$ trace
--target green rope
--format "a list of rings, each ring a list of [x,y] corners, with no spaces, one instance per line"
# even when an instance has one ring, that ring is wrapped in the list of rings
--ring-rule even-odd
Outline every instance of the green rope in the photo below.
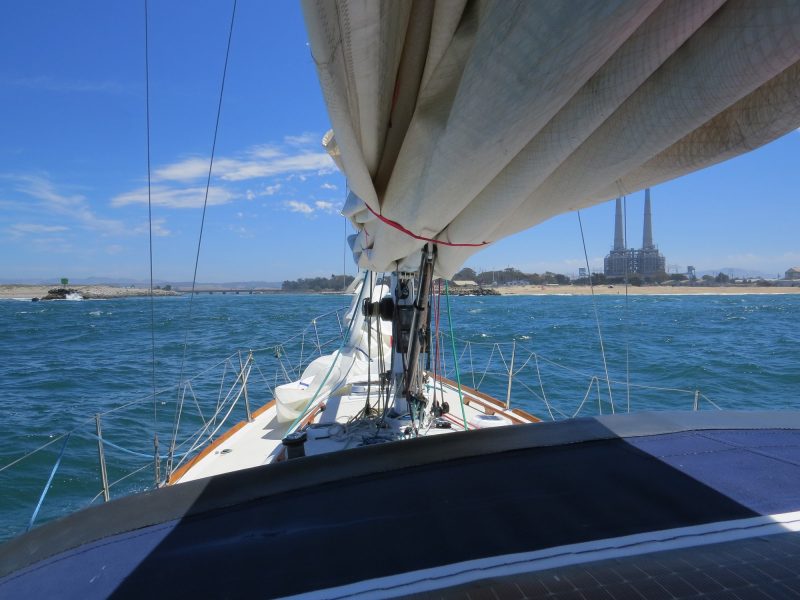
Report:
[[[329,377],[339,357],[344,346],[347,342],[353,323],[356,319],[357,311],[359,310],[364,290],[366,286],[369,271],[365,271],[364,281],[361,287],[358,298],[355,304],[353,315],[344,334],[342,341],[326,374],[313,396],[306,405],[301,413],[288,428],[287,433],[293,431],[298,424],[307,413],[316,400],[319,394]]]
[[[455,337],[453,331],[453,326],[451,314],[449,294],[449,287],[447,279],[445,282],[446,302],[451,341],[455,367],[457,385],[461,410],[465,431],[468,430],[467,420],[465,414],[459,367],[455,344]]]

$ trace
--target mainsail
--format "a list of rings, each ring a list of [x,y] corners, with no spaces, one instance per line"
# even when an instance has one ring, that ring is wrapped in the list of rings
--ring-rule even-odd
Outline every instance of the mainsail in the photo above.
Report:
[[[346,176],[351,190],[343,211],[359,232],[349,240],[358,266],[378,271],[417,270],[420,249],[429,239],[438,241],[437,274],[448,277],[481,247],[562,213],[586,207],[683,175],[754,149],[800,126],[800,2],[783,0],[586,0],[579,3],[538,0],[504,1],[453,0],[372,2],[363,0],[303,0],[311,47],[333,128],[323,143]]]

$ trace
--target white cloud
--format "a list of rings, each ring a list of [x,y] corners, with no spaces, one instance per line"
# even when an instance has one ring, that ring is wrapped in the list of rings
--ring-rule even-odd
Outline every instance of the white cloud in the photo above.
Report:
[[[327,183],[323,183],[320,187],[323,189],[328,190],[336,190],[338,189],[336,185],[332,184],[325,182]]]
[[[247,150],[242,157],[235,158],[221,157],[215,160],[213,168],[213,176],[226,181],[239,181],[283,175],[296,175],[326,173],[333,172],[335,165],[327,153],[305,150],[293,153],[288,153],[269,146],[257,146]],[[208,159],[196,157],[192,157],[155,169],[153,181],[173,181],[186,182],[206,178],[208,174]]]
[[[208,159],[196,158],[190,158],[155,170],[152,177],[153,181],[165,180],[180,181],[186,181],[200,178],[207,175],[209,162]]]
[[[36,234],[62,232],[68,230],[68,228],[64,226],[53,226],[31,223],[19,223],[21,224],[16,224],[9,227],[9,231],[13,234]]]
[[[158,237],[165,237],[170,235],[171,231],[163,227],[164,219],[158,219],[153,221],[153,234]]]
[[[235,225],[229,225],[227,229],[237,235],[237,237],[242,238],[253,238],[253,233],[244,226]]]
[[[116,235],[126,233],[126,228],[121,221],[101,218],[93,211],[85,197],[79,194],[67,195],[60,193],[46,176],[38,175],[8,175],[3,178],[16,182],[16,190],[40,201],[42,208],[46,209],[49,214],[59,214],[67,217],[84,227],[99,232],[104,235]]]
[[[124,246],[117,244],[113,244],[105,247],[105,252],[110,255],[116,255],[120,253],[124,250]]]
[[[131,91],[130,87],[114,81],[97,81],[60,79],[48,76],[38,76],[34,77],[29,77],[3,80],[1,83],[5,85],[53,92],[106,93],[119,94]]]
[[[25,240],[26,246],[31,248],[38,252],[56,253],[60,256],[66,254],[74,252],[75,248],[71,242],[64,238],[56,236],[55,237],[47,236],[45,237],[30,237]]]
[[[172,232],[164,227],[165,219],[161,218],[152,220],[152,232],[155,237],[168,237]],[[148,234],[150,228],[146,222],[132,230],[137,234]]]
[[[287,144],[293,146],[304,146],[316,144],[319,147],[321,147],[322,136],[309,132],[308,132],[295,136],[285,136],[283,141]]]
[[[293,200],[289,200],[284,202],[284,206],[288,208],[292,212],[296,212],[301,213],[306,215],[310,215],[314,213],[315,209],[308,204],[303,202]]]
[[[283,207],[292,212],[300,213],[309,217],[315,216],[317,213],[338,214],[340,207],[333,202],[317,200],[312,204],[305,202],[294,200],[289,200],[282,203]]]
[[[266,186],[263,191],[258,195],[265,196],[270,196],[275,194],[282,188],[281,184],[273,184],[275,185]]]
[[[316,209],[329,214],[334,214],[338,213],[338,207],[333,202],[325,201],[316,201],[315,204]]]
[[[164,186],[156,186],[151,189],[151,197],[152,205],[173,208],[201,208],[204,202],[206,187],[172,188]],[[111,201],[112,206],[119,207],[131,204],[148,204],[148,191],[146,187],[134,190],[114,197]],[[227,204],[237,197],[225,188],[212,186],[208,191],[208,206]]]
[[[246,198],[249,202],[250,201],[254,200],[256,196],[255,195],[253,191],[248,189],[246,192]]]

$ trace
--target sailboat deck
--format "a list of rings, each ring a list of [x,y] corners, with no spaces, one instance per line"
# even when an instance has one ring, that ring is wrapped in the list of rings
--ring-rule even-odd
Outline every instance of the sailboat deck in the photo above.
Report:
[[[267,463],[285,435],[289,424],[278,424],[274,402],[270,402],[254,413],[252,421],[237,424],[202,451],[197,457],[178,468],[170,479],[170,483],[185,482],[212,476],[230,471],[254,467]]]
[[[237,470],[255,467],[283,459],[282,439],[288,431],[290,423],[278,423],[275,402],[270,402],[254,413],[253,421],[236,424],[227,434],[216,440],[195,458],[179,468],[170,480],[171,483],[182,483]],[[347,423],[364,408],[367,398],[366,382],[351,384],[351,394],[332,394],[316,407],[311,409],[301,425],[307,427],[308,440],[305,445],[305,455],[317,455],[369,444],[403,440],[412,437],[407,431],[410,423],[408,416],[385,419],[385,427],[379,430],[371,423],[353,426]],[[460,398],[457,383],[440,377],[436,381],[436,394],[450,405],[450,413],[443,415],[447,428],[429,427],[419,433],[425,436],[436,436],[464,430],[464,418],[469,430],[536,422],[537,418],[518,409],[507,410],[502,402],[463,385]],[[371,405],[376,403],[378,383],[372,382]],[[433,393],[433,377],[427,387],[428,395]],[[464,401],[464,412],[461,414],[461,397]]]

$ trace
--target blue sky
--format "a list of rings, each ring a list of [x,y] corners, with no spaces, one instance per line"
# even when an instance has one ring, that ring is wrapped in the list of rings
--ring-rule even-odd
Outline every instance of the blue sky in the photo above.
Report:
[[[0,280],[92,276],[141,279],[148,277],[143,15],[141,2],[10,3],[0,26]],[[338,213],[345,197],[345,182],[319,144],[329,124],[310,55],[300,9],[296,3],[239,0],[198,276],[201,281],[277,280],[342,272],[347,224]],[[182,281],[191,279],[231,6],[225,1],[159,2],[150,5],[151,110],[155,279]],[[799,264],[800,133],[795,132],[751,154],[653,189],[654,237],[670,264],[681,270],[691,263],[701,270],[735,267],[776,274]],[[584,260],[576,215],[568,214],[487,248],[467,263],[478,270],[517,266],[527,271],[575,273]],[[613,202],[582,212],[591,265],[599,266],[613,239]],[[640,245],[643,193],[637,193],[628,202],[629,244]],[[348,273],[355,269],[348,255]]]

